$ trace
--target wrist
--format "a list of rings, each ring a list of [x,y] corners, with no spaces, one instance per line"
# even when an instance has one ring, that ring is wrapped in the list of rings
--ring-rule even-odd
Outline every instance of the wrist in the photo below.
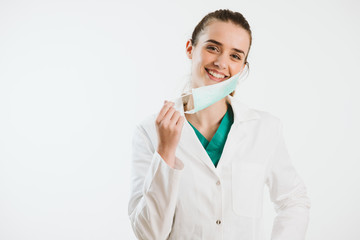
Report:
[[[160,148],[158,148],[157,151],[158,153],[162,158],[170,167],[174,167],[175,163],[175,151],[167,150]]]

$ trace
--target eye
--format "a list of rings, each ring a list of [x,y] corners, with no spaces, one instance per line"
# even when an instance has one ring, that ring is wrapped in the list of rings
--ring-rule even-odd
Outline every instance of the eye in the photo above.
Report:
[[[219,52],[219,49],[215,46],[208,46],[205,48],[211,51]]]
[[[243,59],[237,54],[232,54],[231,56],[236,59],[239,60]]]

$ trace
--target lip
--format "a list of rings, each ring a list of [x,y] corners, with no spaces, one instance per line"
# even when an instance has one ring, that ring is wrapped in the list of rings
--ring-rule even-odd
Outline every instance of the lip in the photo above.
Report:
[[[229,78],[230,77],[226,75],[213,69],[209,69],[205,68],[206,72],[210,79],[217,82],[221,82]],[[209,70],[213,71],[217,73],[222,74],[226,76],[227,77],[223,78],[220,79],[213,76],[208,72]]]

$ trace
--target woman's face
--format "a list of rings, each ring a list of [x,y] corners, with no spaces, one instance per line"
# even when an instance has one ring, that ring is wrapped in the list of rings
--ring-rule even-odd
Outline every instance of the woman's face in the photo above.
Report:
[[[208,25],[198,36],[198,41],[195,47],[191,45],[191,41],[189,40],[186,47],[186,52],[189,58],[192,59],[192,74],[191,79],[193,88],[214,84],[225,80],[241,71],[245,65],[245,58],[248,52],[250,43],[250,37],[247,31],[241,27],[230,22],[226,22],[215,20]]]

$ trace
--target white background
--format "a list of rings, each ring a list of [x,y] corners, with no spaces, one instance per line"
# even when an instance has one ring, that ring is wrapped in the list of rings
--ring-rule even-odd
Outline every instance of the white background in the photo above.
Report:
[[[177,1],[173,3],[152,1],[28,1],[10,1],[0,0],[0,240],[42,239],[134,239],[127,213],[130,182],[129,168],[132,135],[135,125],[148,115],[159,111],[164,99],[173,98],[190,75],[190,63],[185,54],[185,44],[195,26],[206,13],[221,8],[229,8],[243,13],[251,25],[254,39],[250,55],[250,77],[237,89],[237,96],[251,107],[269,112],[282,119],[287,144],[295,166],[307,186],[312,203],[311,218],[307,236],[308,240],[360,239],[360,196],[359,192],[360,174],[360,98],[358,93],[360,89],[360,3],[354,0],[320,1],[308,0],[296,1]],[[267,196],[264,205],[265,229],[270,234],[274,211]]]

